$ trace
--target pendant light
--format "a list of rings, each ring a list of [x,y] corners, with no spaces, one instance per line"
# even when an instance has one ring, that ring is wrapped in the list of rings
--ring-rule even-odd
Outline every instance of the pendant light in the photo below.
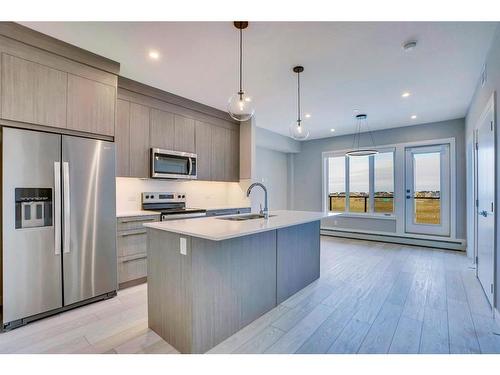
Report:
[[[375,147],[374,137],[368,126],[367,121],[367,114],[359,114],[356,116],[357,126],[357,130],[354,136],[352,150],[345,154],[350,157],[375,155],[379,153],[378,152]],[[366,124],[366,129],[369,134],[371,141],[371,146],[365,147],[360,146],[360,141],[362,132],[363,122]]]
[[[238,29],[240,34],[239,53],[239,90],[235,95],[231,96],[228,102],[228,107],[227,107],[229,115],[234,119],[238,121],[246,121],[253,117],[255,110],[251,97],[247,93],[243,91],[242,82],[242,54],[243,50],[242,43],[242,38],[243,30],[248,27],[248,22],[244,21],[235,21],[234,26]]]
[[[298,140],[306,140],[309,136],[309,132],[302,123],[301,114],[300,90],[300,75],[304,70],[304,66],[295,66],[292,71],[297,74],[297,105],[298,113],[297,120],[293,122],[290,126],[290,134],[293,139]]]

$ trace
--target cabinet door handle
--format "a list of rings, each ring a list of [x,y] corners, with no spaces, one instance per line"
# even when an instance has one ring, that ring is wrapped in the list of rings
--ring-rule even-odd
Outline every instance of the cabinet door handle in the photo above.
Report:
[[[160,219],[154,218],[136,218],[134,219],[124,219],[120,220],[120,223],[124,223],[139,222],[157,221]]]
[[[141,231],[129,232],[118,233],[118,235],[122,237],[129,236],[138,235],[147,234],[147,231],[145,230]]]
[[[146,259],[147,257],[147,255],[143,255],[143,256],[136,257],[123,260],[122,263],[126,263],[138,260]]]

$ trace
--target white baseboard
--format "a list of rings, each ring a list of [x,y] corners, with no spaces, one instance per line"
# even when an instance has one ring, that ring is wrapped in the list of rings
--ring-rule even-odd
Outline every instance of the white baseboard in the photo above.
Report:
[[[320,234],[337,237],[359,239],[395,243],[419,246],[465,251],[466,249],[466,244],[465,240],[459,240],[443,239],[415,237],[405,236],[399,236],[395,234],[385,233],[368,233],[322,228]]]

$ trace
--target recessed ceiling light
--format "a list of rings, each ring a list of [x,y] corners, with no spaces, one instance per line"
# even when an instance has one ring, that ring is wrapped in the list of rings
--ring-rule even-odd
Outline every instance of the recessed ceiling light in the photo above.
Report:
[[[335,132],[335,129],[333,128],[330,129],[331,132]]]
[[[312,115],[308,113],[306,114],[305,115],[306,118],[310,118],[311,116]]]
[[[412,94],[409,92],[403,92],[401,96],[404,98],[406,98],[410,96]]]
[[[417,115],[413,115],[412,114],[411,119],[416,119],[417,117]]]
[[[407,52],[411,51],[416,48],[417,44],[417,41],[415,40],[411,40],[404,43],[403,43],[402,47],[405,52]]]
[[[153,50],[149,51],[149,54],[148,54],[150,58],[154,60],[158,60],[160,56],[159,52],[155,50]]]

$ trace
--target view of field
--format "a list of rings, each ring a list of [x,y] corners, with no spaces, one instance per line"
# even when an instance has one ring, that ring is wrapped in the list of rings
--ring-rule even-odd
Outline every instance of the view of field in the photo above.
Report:
[[[440,199],[435,196],[431,197],[421,197],[415,199],[415,222],[419,224],[440,224]],[[374,211],[380,213],[392,213],[394,209],[393,197],[374,197]],[[352,196],[349,198],[350,208],[349,212],[367,212],[369,209],[369,201],[368,197],[362,196]],[[330,211],[335,212],[341,212],[345,211],[345,196],[332,194],[329,196],[330,202]]]
[[[415,222],[419,224],[440,224],[440,199],[416,198],[415,201]]]

